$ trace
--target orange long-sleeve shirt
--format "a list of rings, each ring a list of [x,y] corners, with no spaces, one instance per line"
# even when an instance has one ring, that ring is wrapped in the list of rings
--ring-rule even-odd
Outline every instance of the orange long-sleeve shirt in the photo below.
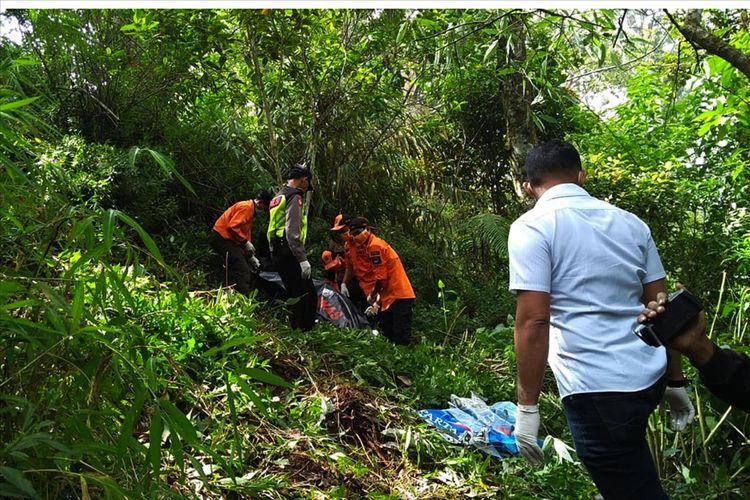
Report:
[[[242,244],[246,241],[251,241],[252,227],[255,215],[256,206],[253,200],[239,201],[227,209],[219,218],[214,225],[213,229],[218,232],[221,236],[238,244]]]
[[[345,243],[346,264],[357,279],[364,293],[368,295],[373,291],[376,281],[383,281],[383,286],[379,293],[381,298],[381,311],[387,310],[396,299],[410,299],[415,298],[414,292],[398,255],[388,243],[372,234],[362,245],[357,245],[353,241]]]

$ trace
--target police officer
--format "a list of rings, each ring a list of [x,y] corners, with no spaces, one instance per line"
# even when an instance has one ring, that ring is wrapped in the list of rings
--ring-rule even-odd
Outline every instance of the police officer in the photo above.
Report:
[[[313,190],[312,173],[306,165],[296,164],[288,169],[286,173],[287,184],[281,189],[271,201],[269,223],[267,235],[272,256],[289,298],[300,298],[291,308],[291,327],[307,331],[313,327],[317,309],[317,295],[311,277],[311,267],[306,255],[305,244],[307,233],[307,216],[303,214],[303,194]]]

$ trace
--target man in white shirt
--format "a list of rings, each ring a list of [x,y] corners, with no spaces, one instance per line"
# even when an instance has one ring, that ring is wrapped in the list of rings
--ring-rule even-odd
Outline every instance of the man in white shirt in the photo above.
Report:
[[[648,226],[634,215],[590,196],[582,187],[586,177],[577,150],[570,144],[556,139],[538,146],[529,153],[525,165],[527,180],[523,188],[538,203],[514,222],[509,233],[510,290],[517,294],[515,341],[518,375],[517,384],[518,410],[515,434],[520,453],[532,463],[541,463],[544,457],[536,441],[540,422],[538,403],[546,360],[554,373],[576,450],[599,490],[605,499],[665,499],[645,437],[648,417],[662,399],[669,404],[673,429],[682,430],[695,414],[685,389],[679,354],[667,354],[664,348],[651,348],[631,333],[642,307],[666,289],[664,270]]]

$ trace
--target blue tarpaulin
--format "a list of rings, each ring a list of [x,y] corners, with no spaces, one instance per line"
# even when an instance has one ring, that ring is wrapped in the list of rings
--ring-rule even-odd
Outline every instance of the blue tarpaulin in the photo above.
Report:
[[[514,433],[516,408],[515,403],[504,401],[488,405],[473,393],[470,398],[462,398],[452,394],[448,409],[426,409],[418,411],[419,416],[435,427],[446,440],[454,444],[471,445],[490,455],[497,457],[505,457],[518,454]]]

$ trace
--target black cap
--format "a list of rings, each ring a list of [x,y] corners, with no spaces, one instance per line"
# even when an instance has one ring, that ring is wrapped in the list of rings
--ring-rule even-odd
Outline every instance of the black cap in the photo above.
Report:
[[[313,191],[313,186],[312,181],[313,177],[312,173],[308,166],[304,164],[295,164],[287,169],[285,176],[285,179],[298,179],[302,178],[307,177],[309,181],[309,186],[308,190]]]
[[[370,226],[369,222],[366,218],[362,217],[353,217],[348,223],[350,230],[361,228],[366,228]]]

